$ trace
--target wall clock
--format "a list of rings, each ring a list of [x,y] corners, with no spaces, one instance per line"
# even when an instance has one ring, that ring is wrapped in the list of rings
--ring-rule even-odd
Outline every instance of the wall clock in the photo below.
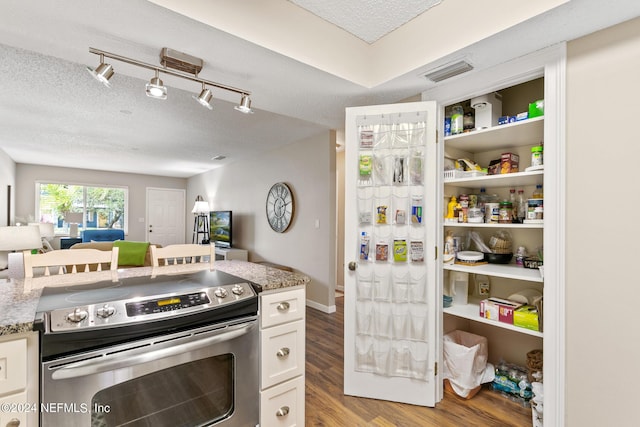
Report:
[[[274,231],[281,233],[287,230],[291,223],[294,212],[294,201],[292,192],[288,185],[283,182],[280,182],[273,185],[268,192],[266,203],[266,213],[269,224]]]

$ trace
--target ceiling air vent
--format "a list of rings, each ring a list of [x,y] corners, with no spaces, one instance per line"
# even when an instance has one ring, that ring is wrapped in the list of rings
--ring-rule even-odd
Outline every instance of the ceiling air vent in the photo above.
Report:
[[[439,82],[445,80],[473,69],[473,66],[469,63],[463,60],[447,65],[435,70],[425,73],[424,77],[434,82]]]

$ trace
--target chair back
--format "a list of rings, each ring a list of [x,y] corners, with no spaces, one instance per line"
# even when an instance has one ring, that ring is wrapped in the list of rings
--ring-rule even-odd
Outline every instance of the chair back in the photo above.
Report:
[[[182,244],[176,244],[163,247],[158,247],[154,245],[150,245],[150,251],[153,267],[182,264],[189,264],[210,263],[212,270],[215,257],[214,245]]]
[[[109,270],[114,271],[118,269],[118,254],[119,248],[115,247],[110,251],[105,251],[94,249],[56,250],[44,253],[32,254],[31,251],[24,251],[24,264],[25,278],[33,278],[35,268],[44,268],[44,276],[50,276],[52,271],[57,269],[56,274],[74,274],[84,272],[90,272],[90,265],[97,265],[97,271],[102,271],[102,263],[106,263],[110,264]]]

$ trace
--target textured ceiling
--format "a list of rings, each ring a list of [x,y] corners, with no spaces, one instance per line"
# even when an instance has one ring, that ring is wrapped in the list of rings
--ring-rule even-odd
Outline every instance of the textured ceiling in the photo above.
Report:
[[[288,0],[300,7],[352,34],[368,43],[373,43],[444,0],[351,0],[347,1],[341,0]]]
[[[312,65],[315,49],[307,49],[297,56],[241,37],[226,27],[222,30],[155,3],[172,3],[180,6],[213,3],[200,0],[169,1],[121,0],[72,0],[45,2],[38,0],[2,0],[0,8],[0,148],[17,162],[180,177],[187,177],[291,144],[344,126],[344,107],[398,102],[430,88],[423,71],[461,57],[468,58],[480,70],[564,40],[568,40],[640,15],[640,3],[636,0],[575,0],[460,49],[440,54],[431,62],[397,64],[401,74],[370,87]],[[147,70],[114,61],[115,73],[110,90],[91,79],[85,67],[98,65],[98,56],[89,53],[90,46],[157,65],[161,47],[169,47],[205,59],[201,77],[251,91],[255,115],[243,115],[233,110],[239,95],[214,90],[214,111],[205,110],[190,98],[202,88],[198,84],[168,76],[163,79],[169,90],[168,99],[162,101],[146,98],[143,88],[153,74]],[[287,40],[306,48],[306,34],[297,30],[302,12],[306,15],[305,25],[315,25],[313,36],[321,42],[333,35],[332,31],[349,34],[286,0],[216,0],[215,5],[225,22],[235,15],[240,23],[253,12],[253,29],[266,40],[274,26],[288,34]],[[462,0],[446,0],[374,43],[385,43],[388,37],[399,37],[406,25]],[[401,55],[393,61],[415,59],[409,41],[393,44]],[[439,39],[428,40],[428,46],[446,46],[451,33],[447,29]],[[392,2],[383,2],[382,15],[392,15]],[[331,44],[328,53],[342,54],[342,45]],[[367,70],[369,58],[363,53],[360,66]],[[372,46],[350,36],[366,49]],[[219,154],[227,157],[221,161],[210,160]],[[458,33],[465,33],[463,28],[451,28]]]

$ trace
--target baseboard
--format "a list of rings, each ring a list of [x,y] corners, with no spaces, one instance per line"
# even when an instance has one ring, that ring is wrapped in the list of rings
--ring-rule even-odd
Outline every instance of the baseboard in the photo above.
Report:
[[[306,306],[317,310],[327,314],[331,314],[336,312],[336,307],[335,305],[329,306],[317,303],[317,302],[306,299]]]

